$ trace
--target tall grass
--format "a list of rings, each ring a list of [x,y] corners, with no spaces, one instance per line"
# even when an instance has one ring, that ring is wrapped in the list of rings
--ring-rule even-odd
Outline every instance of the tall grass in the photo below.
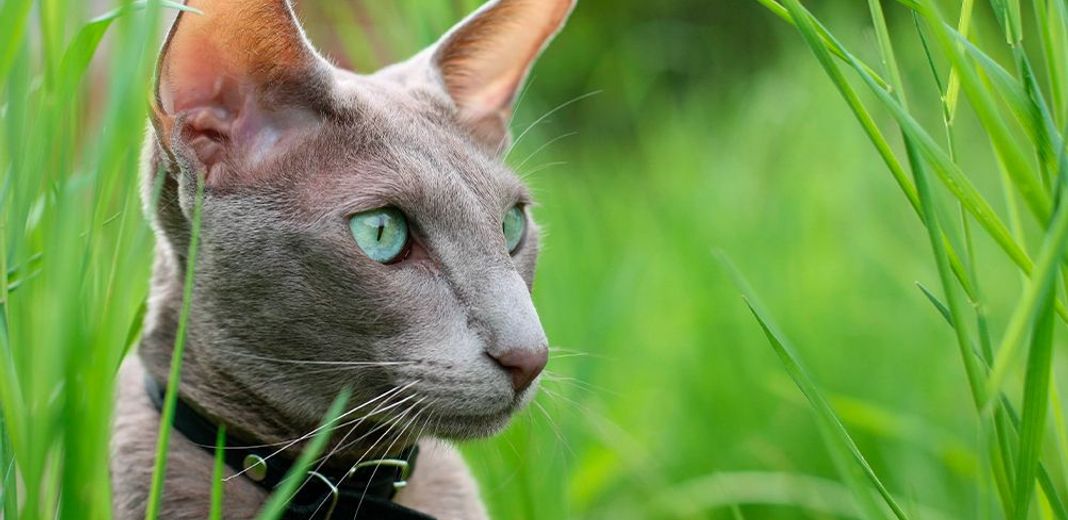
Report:
[[[145,96],[151,75],[158,22],[165,2],[130,2],[95,20],[86,22],[88,6],[81,2],[12,0],[0,4],[0,72],[2,97],[0,135],[0,251],[0,408],[4,417],[4,452],[0,459],[6,478],[2,490],[5,518],[110,518],[108,440],[116,370],[137,330],[148,274],[145,258],[151,239],[140,215],[137,182],[139,146],[145,131]],[[110,33],[110,55],[99,78],[104,84],[90,95],[88,66],[105,32]]]
[[[1062,462],[1043,447],[1054,431],[1048,423],[1053,379],[1053,338],[1056,319],[1068,322],[1062,297],[1068,277],[1065,254],[1068,249],[1068,206],[1064,201],[1068,180],[1064,133],[1068,128],[1063,105],[1068,48],[1063,45],[1068,28],[1068,5],[1061,2],[1034,1],[1036,50],[1027,50],[1019,0],[990,2],[1002,29],[986,40],[968,36],[974,6],[968,0],[962,4],[956,29],[942,14],[940,6],[929,0],[901,1],[916,20],[917,33],[942,103],[942,128],[929,130],[919,123],[907,100],[907,92],[880,0],[868,1],[885,80],[834,37],[824,24],[797,0],[760,0],[765,6],[796,27],[873,142],[928,233],[944,301],[925,288],[924,292],[953,329],[986,449],[983,467],[992,473],[976,477],[981,502],[994,501],[1007,518],[1027,519],[1034,510],[1043,518],[1067,519],[1066,491],[1052,480],[1046,465]],[[1024,288],[995,349],[979,281],[972,266],[978,262],[971,234],[976,225],[996,242],[1024,278]],[[1014,225],[1011,232],[967,175],[954,143],[960,90],[986,134],[1003,181],[1001,193]],[[826,422],[840,424],[792,356],[783,357],[792,375]],[[888,111],[897,123],[904,146],[904,159],[890,149],[882,131],[872,123],[874,109]],[[1020,403],[1008,397],[1007,377],[1021,362],[1023,345],[1027,348]],[[909,518],[887,492],[862,456],[853,452],[896,517]],[[754,306],[754,312],[777,351],[786,354],[781,337]],[[841,62],[876,99],[867,105],[861,102],[856,89],[843,72]],[[1030,238],[1022,228],[1017,202],[1023,202],[1036,229]],[[984,47],[1002,46],[1012,58],[1012,66],[1003,67]],[[938,192],[930,174],[934,173],[945,193]],[[911,181],[903,176],[905,163],[912,172]],[[1037,244],[1029,254],[1027,239]],[[866,501],[866,490],[857,492]]]
[[[539,196],[536,216],[546,232],[534,297],[553,346],[552,361],[535,404],[501,437],[464,446],[495,518],[1034,518],[1062,518],[1068,495],[1068,430],[1065,403],[1063,216],[1060,203],[1068,106],[1066,7],[1062,0],[978,2],[821,3],[818,18],[797,1],[742,3],[583,0],[571,23],[538,65],[512,124],[524,138],[508,157]],[[92,22],[85,3],[72,0],[0,0],[0,509],[4,518],[110,518],[107,443],[116,368],[139,334],[153,241],[139,209],[136,174],[160,19],[174,4],[138,1]],[[329,43],[364,72],[417,51],[479,2],[475,0],[333,1],[300,1],[312,40]],[[724,250],[766,300],[749,310],[710,252]]]

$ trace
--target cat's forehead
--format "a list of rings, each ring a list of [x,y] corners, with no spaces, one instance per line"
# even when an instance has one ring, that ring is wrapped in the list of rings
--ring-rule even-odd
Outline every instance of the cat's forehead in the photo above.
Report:
[[[323,126],[303,155],[302,161],[317,170],[303,180],[305,198],[361,208],[391,204],[413,212],[455,211],[458,206],[479,213],[499,214],[517,202],[530,202],[530,193],[513,171],[499,159],[488,154],[471,140],[465,129],[455,120],[449,100],[430,86],[398,82],[390,78],[349,75],[338,82],[334,95],[336,117]]]

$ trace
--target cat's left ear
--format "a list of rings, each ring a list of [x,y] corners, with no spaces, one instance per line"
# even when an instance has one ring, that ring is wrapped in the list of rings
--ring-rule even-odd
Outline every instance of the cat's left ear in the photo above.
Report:
[[[450,30],[432,49],[431,64],[458,110],[458,117],[478,141],[490,150],[501,150],[509,137],[507,126],[516,96],[537,57],[563,26],[577,0],[493,0]]]
[[[152,107],[153,121],[162,147],[173,155],[184,150],[184,156],[205,170],[209,183],[237,181],[238,172],[252,172],[260,162],[283,152],[291,138],[314,124],[326,98],[332,70],[306,39],[287,0],[184,0],[186,5],[199,12],[180,12],[161,51],[157,69],[156,93]]]

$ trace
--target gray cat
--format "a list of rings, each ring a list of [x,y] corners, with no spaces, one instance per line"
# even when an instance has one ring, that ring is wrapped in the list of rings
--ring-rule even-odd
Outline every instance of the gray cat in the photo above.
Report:
[[[566,21],[575,0],[495,0],[470,16],[423,53],[371,75],[360,75],[334,67],[308,43],[287,0],[187,0],[204,14],[181,13],[161,50],[143,177],[144,200],[158,240],[150,303],[139,351],[122,366],[111,462],[116,518],[143,518],[160,418],[143,381],[166,384],[178,326],[198,177],[204,178],[201,231],[179,392],[186,407],[214,423],[225,423],[233,439],[284,448],[278,459],[295,459],[335,398],[346,387],[352,391],[348,414],[336,423],[322,471],[397,454],[416,443],[421,450],[413,473],[393,501],[440,519],[486,518],[476,484],[457,451],[443,440],[493,435],[532,397],[547,359],[547,341],[530,297],[538,248],[538,230],[528,213],[532,195],[501,161],[513,102],[535,58]],[[213,454],[177,431],[171,437],[161,519],[202,519],[208,516]],[[226,518],[253,518],[269,494],[251,475],[228,466],[223,513]]]

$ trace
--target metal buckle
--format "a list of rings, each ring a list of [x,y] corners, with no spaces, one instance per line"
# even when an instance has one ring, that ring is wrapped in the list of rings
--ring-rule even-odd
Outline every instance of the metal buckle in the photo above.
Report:
[[[327,485],[330,491],[330,504],[326,512],[325,520],[330,520],[338,502],[339,498],[339,490],[336,485],[323,475],[315,471],[309,471],[307,474],[309,478],[314,476],[318,478]],[[320,502],[320,508],[323,506]]]
[[[399,459],[378,459],[376,460],[371,460],[359,463],[352,467],[349,471],[350,476],[360,469],[375,466],[387,466],[400,468],[401,472],[400,480],[393,483],[394,489],[398,490],[407,486],[407,481],[411,473],[411,465],[407,460]]]

